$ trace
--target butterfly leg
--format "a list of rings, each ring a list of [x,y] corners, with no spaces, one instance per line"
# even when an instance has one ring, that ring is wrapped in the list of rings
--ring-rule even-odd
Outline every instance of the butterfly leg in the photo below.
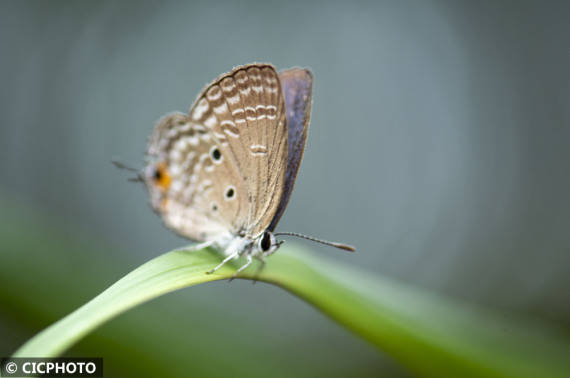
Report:
[[[258,277],[261,272],[265,266],[266,264],[266,260],[264,256],[262,255],[258,255],[260,256],[257,256],[260,261],[260,265],[258,267],[253,278],[252,284],[254,284],[258,281]]]
[[[230,281],[237,277],[238,274],[249,266],[252,262],[252,258],[251,254],[246,256],[247,262],[240,267],[233,275],[231,279],[230,277]]]
[[[248,255],[246,256],[247,262],[238,269],[234,275],[236,275],[238,274],[245,269],[252,263],[252,259],[253,259],[251,255]]]
[[[220,268],[226,263],[231,260],[239,256],[238,252],[231,254],[224,259],[221,263],[214,268],[207,272],[205,273],[207,274],[211,274],[218,270]]]

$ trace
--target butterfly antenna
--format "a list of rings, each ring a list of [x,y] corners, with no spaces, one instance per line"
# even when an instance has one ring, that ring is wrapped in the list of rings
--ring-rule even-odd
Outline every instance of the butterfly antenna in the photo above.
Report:
[[[352,246],[340,243],[332,242],[319,239],[305,235],[297,233],[289,232],[282,232],[280,233],[274,233],[275,236],[292,236],[308,240],[319,243],[325,245],[330,246],[347,251],[351,252],[355,252],[355,248]]]
[[[117,160],[111,160],[112,164],[116,166],[117,168],[125,170],[136,173],[135,177],[128,178],[129,183],[130,182],[143,182],[144,180],[141,173],[138,169],[128,166],[125,164]]]
[[[128,166],[125,164],[117,160],[111,160],[112,164],[116,166],[117,168],[127,170],[129,171],[138,173],[139,171],[138,169]]]

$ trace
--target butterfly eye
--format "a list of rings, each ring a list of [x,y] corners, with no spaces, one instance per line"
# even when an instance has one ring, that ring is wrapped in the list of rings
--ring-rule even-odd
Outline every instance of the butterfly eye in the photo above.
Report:
[[[269,250],[270,249],[272,245],[271,240],[271,235],[269,232],[265,232],[262,237],[260,241],[260,246],[261,250],[265,252]]]

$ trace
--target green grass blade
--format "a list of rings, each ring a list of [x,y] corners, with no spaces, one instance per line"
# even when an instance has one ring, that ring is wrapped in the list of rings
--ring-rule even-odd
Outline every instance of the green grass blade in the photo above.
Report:
[[[563,377],[570,369],[570,343],[555,330],[543,325],[521,320],[508,314],[489,313],[462,303],[452,302],[432,294],[326,261],[287,245],[271,258],[258,279],[280,286],[305,300],[350,330],[366,339],[420,375],[426,376],[497,377]],[[219,262],[219,256],[206,250],[192,252],[174,251],[155,258],[127,275],[85,305],[41,332],[16,351],[15,356],[53,357],[59,355],[100,325],[133,307],[167,293],[192,285],[231,277],[235,270],[234,266],[226,265],[213,275],[204,274]],[[252,278],[255,273],[255,266],[242,273],[241,278]]]

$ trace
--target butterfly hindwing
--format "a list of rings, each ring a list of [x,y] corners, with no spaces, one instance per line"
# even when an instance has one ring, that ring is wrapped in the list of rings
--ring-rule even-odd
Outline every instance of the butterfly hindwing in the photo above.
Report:
[[[151,173],[146,175],[151,182],[147,182],[153,208],[161,214],[166,225],[186,237],[196,240],[209,240],[224,232],[235,231],[230,220],[238,215],[240,203],[231,199],[221,202],[227,187],[233,182],[239,183],[232,165],[216,152],[217,146],[209,132],[203,125],[193,122],[187,114],[175,113],[164,117],[158,123],[150,139],[147,154],[152,160],[149,166],[155,173],[156,177]]]

